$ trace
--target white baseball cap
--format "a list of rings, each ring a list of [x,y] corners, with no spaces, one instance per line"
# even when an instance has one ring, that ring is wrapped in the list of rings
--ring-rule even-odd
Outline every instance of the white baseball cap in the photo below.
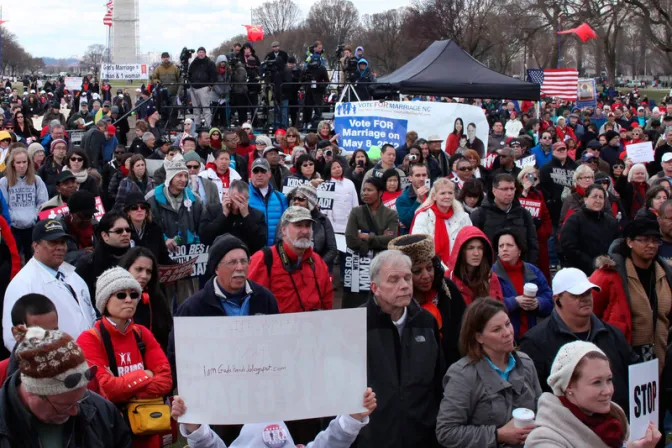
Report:
[[[240,127],[243,129],[252,129],[252,125],[251,124],[246,122],[247,123],[245,123]]]
[[[664,163],[669,161],[672,160],[672,152],[667,152],[669,153],[665,153],[662,157],[662,162]]]
[[[553,295],[558,295],[564,292],[568,292],[571,294],[578,295],[582,294],[591,289],[598,291],[602,291],[600,287],[590,282],[584,272],[576,268],[564,268],[557,272],[552,281],[552,285]]]

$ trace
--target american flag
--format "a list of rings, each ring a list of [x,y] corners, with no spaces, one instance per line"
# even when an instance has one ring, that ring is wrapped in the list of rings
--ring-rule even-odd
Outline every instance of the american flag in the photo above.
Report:
[[[578,81],[578,70],[571,68],[561,68],[559,69],[527,69],[528,81],[530,81],[541,85],[541,97],[554,97],[570,101],[576,101],[577,97]]]
[[[113,11],[114,7],[113,4],[113,0],[109,0],[107,4],[106,3],[107,11],[104,17],[103,22],[105,26],[111,27],[113,23]]]

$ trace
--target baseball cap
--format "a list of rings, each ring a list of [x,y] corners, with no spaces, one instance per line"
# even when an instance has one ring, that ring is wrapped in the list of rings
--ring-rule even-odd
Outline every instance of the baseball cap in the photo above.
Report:
[[[161,58],[170,58],[170,56],[168,52],[163,52],[161,56]]]
[[[600,287],[590,282],[584,272],[576,268],[564,268],[558,271],[552,281],[552,285],[553,295],[558,295],[564,292],[568,292],[571,294],[578,295],[582,294],[591,289],[598,291],[602,291]]]
[[[514,138],[510,140],[509,144],[512,146],[517,145],[522,146],[521,140],[517,138]]]
[[[116,134],[116,127],[112,125],[108,125],[107,128],[107,132],[112,135]]]
[[[38,221],[33,228],[32,237],[33,242],[43,241],[41,240],[52,241],[64,238],[71,238],[65,231],[61,222],[55,219],[49,219],[47,220]]]
[[[597,157],[593,154],[587,153],[583,155],[581,159],[582,162],[587,162]]]
[[[264,156],[269,152],[274,151],[278,151],[276,152],[280,153],[280,151],[277,147],[270,145],[272,146],[267,146],[263,151],[262,156]],[[672,153],[669,154],[672,155]]]
[[[57,177],[55,184],[58,185],[68,180],[73,179],[77,179],[71,171],[62,171]]]
[[[247,123],[245,123],[240,127],[243,129],[252,129],[252,125],[251,124],[246,122]]]
[[[279,41],[273,41],[271,45],[273,47],[280,46],[280,45]]]
[[[281,220],[281,224],[291,223],[295,223],[305,221],[314,221],[311,215],[311,213],[307,208],[300,206],[290,206],[283,214]]]
[[[669,153],[665,153],[662,157],[662,162],[664,163],[669,161],[672,160],[672,153],[668,152]]]
[[[256,168],[260,168],[266,171],[266,172],[270,171],[270,165],[268,161],[266,159],[262,158],[257,158],[253,163],[251,169],[253,172]]]

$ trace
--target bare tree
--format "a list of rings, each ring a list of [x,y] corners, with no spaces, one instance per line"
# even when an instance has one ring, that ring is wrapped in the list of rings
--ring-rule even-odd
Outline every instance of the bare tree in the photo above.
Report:
[[[320,0],[311,6],[306,22],[307,25],[311,30],[318,31],[326,51],[331,52],[335,51],[337,45],[346,42],[359,24],[359,14],[357,9],[351,1],[347,0]]]
[[[407,10],[402,8],[390,10],[376,14],[364,16],[362,22],[362,30],[356,37],[359,42],[367,42],[366,50],[367,58],[379,75],[392,72],[405,63],[409,55],[406,47],[405,22]]]
[[[266,34],[275,36],[294,27],[299,23],[301,12],[298,4],[291,0],[273,0],[265,2],[260,6],[252,9],[252,19],[254,23],[262,26]]]

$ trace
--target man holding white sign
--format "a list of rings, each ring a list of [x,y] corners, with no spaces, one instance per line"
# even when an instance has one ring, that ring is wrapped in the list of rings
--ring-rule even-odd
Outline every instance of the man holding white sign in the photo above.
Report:
[[[412,300],[413,292],[411,266],[411,259],[399,250],[388,250],[378,254],[370,263],[371,295],[367,303],[367,335],[368,383],[376,393],[381,408],[371,416],[369,425],[362,430],[354,446],[358,448],[386,448],[433,447],[438,446],[435,433],[436,419],[442,394],[442,379],[445,372],[445,366],[438,327],[434,317]]]

